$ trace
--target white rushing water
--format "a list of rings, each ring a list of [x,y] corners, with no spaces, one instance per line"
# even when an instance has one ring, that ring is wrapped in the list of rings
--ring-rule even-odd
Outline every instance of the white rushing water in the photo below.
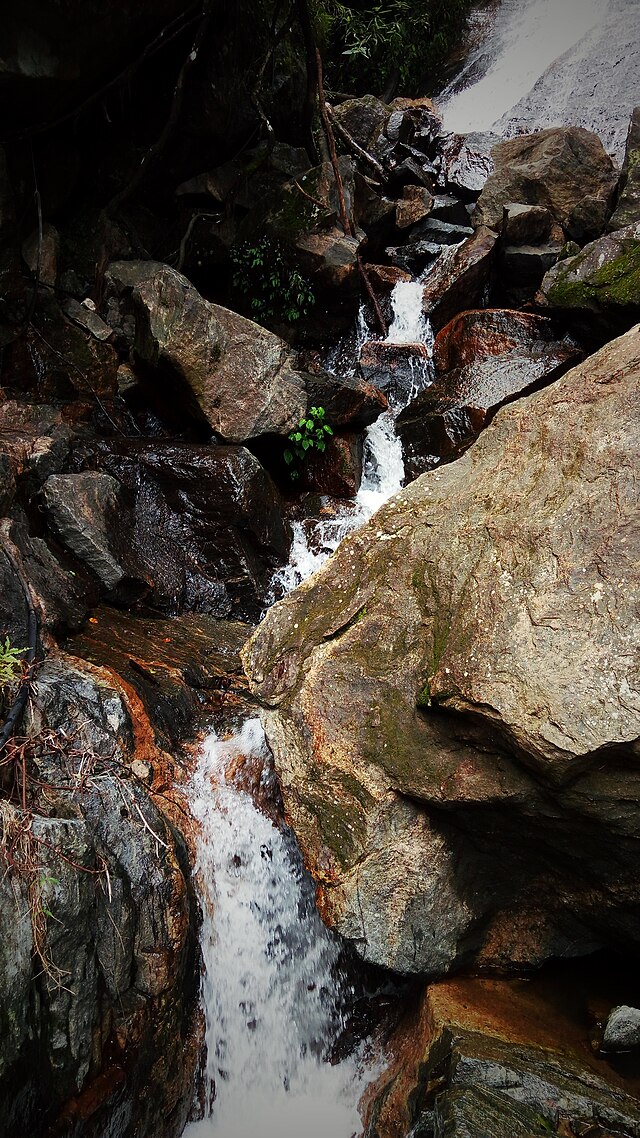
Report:
[[[409,357],[408,365],[412,373],[412,385],[400,397],[389,391],[390,410],[382,415],[367,429],[364,447],[364,466],[362,482],[353,504],[343,507],[326,518],[293,524],[293,544],[288,565],[277,573],[274,579],[274,597],[290,591],[317,570],[351,530],[360,526],[395,493],[402,487],[405,475],[401,444],[395,432],[395,418],[399,411],[432,381],[431,357],[433,341],[432,329],[422,310],[423,284],[418,280],[396,284],[391,295],[392,319],[385,342],[398,345],[417,344],[424,346],[424,354]],[[364,306],[359,313],[350,359],[345,360],[343,351],[336,349],[329,358],[327,367],[339,374],[339,368],[353,375],[359,353],[364,343],[371,338],[364,316]]]
[[[201,826],[196,871],[203,902],[202,946],[205,966],[203,997],[206,1019],[206,1098],[212,1113],[186,1129],[189,1138],[350,1138],[362,1131],[357,1104],[364,1087],[363,1076],[355,1057],[333,1065],[324,1060],[342,1025],[340,1002],[344,995],[337,972],[339,945],[323,924],[315,908],[313,884],[306,874],[295,842],[257,809],[251,797],[224,778],[229,764],[245,758],[253,767],[268,764],[269,758],[260,721],[247,720],[238,734],[225,742],[212,735],[205,742],[193,781],[191,806]]]
[[[349,989],[339,972],[339,942],[324,926],[315,907],[315,893],[292,835],[281,832],[257,806],[251,796],[228,779],[229,769],[248,763],[255,781],[261,767],[269,778],[270,758],[259,719],[246,721],[234,737],[221,741],[214,733],[205,741],[191,788],[190,806],[200,825],[196,874],[203,907],[202,947],[204,963],[202,995],[206,1024],[205,1118],[186,1127],[186,1138],[354,1138],[362,1132],[358,1104],[365,1086],[376,1074],[376,1065],[357,1054],[332,1065],[326,1055],[343,1027],[342,1006],[349,1001]],[[404,470],[400,445],[394,431],[394,408],[380,417],[367,431],[365,474],[355,503],[310,528],[296,522],[290,564],[279,577],[279,592],[288,591],[321,565],[348,531],[359,525],[402,485]],[[424,354],[418,353],[412,390],[405,395],[405,403],[430,381],[431,328],[422,315],[420,282],[396,286],[388,342],[424,345]],[[356,351],[370,335],[361,311],[356,332]]]
[[[637,0],[502,0],[474,14],[475,33],[461,72],[438,99],[446,129],[460,133],[489,130],[503,137],[564,125],[580,126],[598,133],[607,151],[619,159],[623,153],[629,119],[640,98],[640,5]]]
[[[488,24],[488,33],[470,54],[461,73],[438,99],[446,129],[459,133],[489,129],[529,91],[552,63],[604,22],[610,0],[503,0]]]

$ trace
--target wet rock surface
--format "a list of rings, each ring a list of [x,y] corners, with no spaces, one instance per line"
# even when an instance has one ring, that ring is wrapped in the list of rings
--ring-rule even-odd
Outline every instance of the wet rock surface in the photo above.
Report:
[[[425,282],[423,308],[436,331],[442,328],[462,309],[481,304],[493,272],[497,234],[489,228],[480,227],[474,235],[462,243],[442,253]]]
[[[12,842],[22,833],[4,881],[3,912],[13,933],[0,972],[3,1007],[11,1014],[13,1027],[1,1037],[0,1109],[4,1124],[16,1138],[41,1132],[44,1125],[64,1133],[79,1125],[90,1135],[109,1133],[116,1117],[121,1128],[133,1125],[178,1136],[184,1124],[197,1055],[195,906],[184,842],[134,771],[136,753],[139,768],[144,721],[113,674],[61,654],[51,654],[34,683],[27,730],[30,774],[27,809],[3,802],[3,834]],[[168,758],[150,744],[144,752],[149,778],[166,779]]]
[[[273,608],[242,654],[255,691],[265,705],[264,720],[281,778],[287,811],[317,881],[325,920],[353,941],[362,957],[398,970],[442,974],[464,963],[503,969],[601,945],[637,946],[635,858],[638,840],[632,755],[640,726],[631,657],[630,609],[637,591],[633,494],[638,336],[635,330],[600,351],[546,390],[502,410],[475,446],[458,462],[420,478],[389,503],[308,582]]]
[[[118,527],[111,544],[124,541],[129,545],[126,555],[128,576],[136,579],[156,605],[173,612],[185,608],[217,615],[260,613],[269,588],[270,570],[287,559],[291,535],[283,519],[278,493],[270,478],[253,454],[245,448],[138,440],[132,439],[89,444],[75,448],[74,465],[82,471],[98,471],[118,481],[128,506],[110,521]]]

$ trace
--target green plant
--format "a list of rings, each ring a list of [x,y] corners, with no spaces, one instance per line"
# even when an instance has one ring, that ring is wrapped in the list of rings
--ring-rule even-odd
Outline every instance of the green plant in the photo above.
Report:
[[[331,84],[341,90],[380,91],[389,84],[411,95],[434,89],[433,76],[440,72],[444,61],[461,36],[472,0],[393,0],[379,0],[355,4],[350,0],[320,0],[316,9],[316,25],[326,42],[327,67]]]
[[[11,646],[9,636],[5,636],[4,645],[0,639],[0,688],[12,683],[16,678],[21,666],[21,662],[19,658],[25,651],[25,649],[17,649]]]
[[[240,300],[250,296],[249,310],[252,317],[259,322],[282,319],[292,324],[309,312],[315,302],[315,296],[310,282],[295,268],[288,265],[282,247],[274,240],[264,236],[253,243],[245,242],[231,249],[231,257],[234,267],[231,283]]]
[[[299,478],[299,472],[295,465],[296,459],[301,462],[305,461],[309,451],[314,449],[321,453],[325,452],[328,437],[333,434],[332,429],[325,419],[325,409],[321,406],[311,408],[307,415],[300,420],[297,428],[289,434],[288,438],[292,445],[284,451],[284,460],[290,468],[291,479]]]

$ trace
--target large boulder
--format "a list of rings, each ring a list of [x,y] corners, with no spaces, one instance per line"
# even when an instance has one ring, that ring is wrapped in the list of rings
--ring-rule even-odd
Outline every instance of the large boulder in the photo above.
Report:
[[[165,799],[145,783],[167,784],[175,774],[171,761],[152,746],[150,727],[124,685],[104,670],[58,653],[47,658],[33,681],[25,730],[30,777],[25,787],[27,809],[2,800],[0,999],[0,1112],[6,1133],[25,1138],[50,1128],[59,1133],[106,1134],[143,1135],[147,1138],[179,1138],[188,1117],[199,1050],[197,913],[185,843],[164,812]],[[139,777],[142,753],[147,760],[148,779]]]
[[[544,277],[541,287],[541,300],[548,306],[571,315],[588,330],[605,334],[624,330],[640,318],[640,220],[625,228],[599,238],[574,255],[558,262]]]
[[[618,178],[618,172],[597,135],[578,127],[559,127],[497,143],[493,148],[492,155],[495,168],[479,197],[474,215],[474,224],[496,228],[502,224],[504,206],[511,202],[544,206],[564,229],[567,237],[581,242],[595,238],[603,231]]]
[[[303,377],[295,370],[295,357],[290,348],[274,334],[234,312],[204,300],[186,278],[164,264],[132,261],[111,264],[106,282],[111,293],[125,300],[130,297],[135,317],[135,353],[139,361],[153,371],[151,385],[164,383],[174,401],[190,401],[214,432],[231,442],[243,442],[267,434],[287,435],[306,410],[306,395]]]
[[[636,107],[634,111],[630,122],[626,145],[624,163],[619,187],[620,191],[615,211],[609,222],[608,229],[612,231],[622,229],[629,225],[640,222],[640,107]]]
[[[352,940],[363,958],[400,971],[441,975],[462,964],[506,970],[605,944],[627,949],[640,944],[638,857],[640,853],[640,777],[637,767],[640,703],[636,665],[639,543],[634,485],[637,461],[640,342],[637,329],[606,347],[543,391],[501,410],[479,441],[460,460],[420,478],[385,505],[362,530],[346,538],[323,569],[272,608],[243,653],[275,755],[288,815],[318,886],[320,905],[327,923]]]

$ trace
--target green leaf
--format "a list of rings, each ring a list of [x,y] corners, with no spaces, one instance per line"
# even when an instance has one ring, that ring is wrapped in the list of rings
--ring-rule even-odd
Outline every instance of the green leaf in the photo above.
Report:
[[[293,461],[294,457],[293,453],[289,449],[285,450],[283,455],[285,463],[290,465]]]

